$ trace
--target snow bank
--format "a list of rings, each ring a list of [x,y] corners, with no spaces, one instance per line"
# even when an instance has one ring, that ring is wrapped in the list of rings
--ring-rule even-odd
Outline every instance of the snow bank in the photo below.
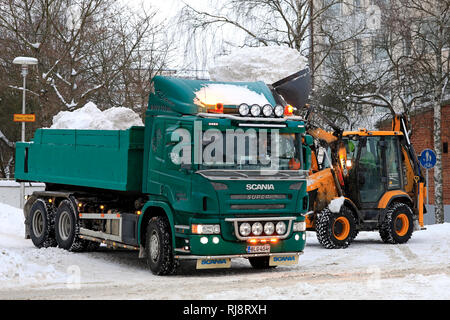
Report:
[[[219,102],[225,105],[238,105],[242,103],[253,104],[258,104],[262,106],[269,103],[265,96],[251,90],[244,86],[231,85],[227,84],[210,84],[203,87],[198,91],[195,92],[196,98],[204,104],[210,105],[214,105]]]
[[[81,108],[74,111],[64,111],[60,112],[55,116],[53,118],[53,123],[50,129],[81,129],[104,130],[124,130],[129,128],[132,126],[143,126],[143,123],[139,115],[129,108],[121,107],[110,108],[102,112],[93,102],[89,102]]]
[[[0,203],[0,234],[7,234],[18,235],[22,236],[24,233],[24,216],[22,210],[6,204]]]
[[[341,197],[333,199],[328,206],[331,212],[335,213],[339,213],[342,206],[345,200],[345,199],[342,195]]]
[[[270,84],[282,79],[298,71],[306,68],[308,63],[307,58],[301,55],[297,50],[286,47],[274,46],[260,47],[242,48],[235,51],[228,55],[217,58],[215,65],[208,70],[210,74],[211,79],[215,81],[261,81]]]

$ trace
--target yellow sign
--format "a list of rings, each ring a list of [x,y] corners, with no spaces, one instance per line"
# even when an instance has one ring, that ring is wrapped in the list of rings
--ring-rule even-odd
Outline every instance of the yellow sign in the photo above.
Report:
[[[34,122],[36,121],[36,117],[35,114],[14,114],[14,122]]]

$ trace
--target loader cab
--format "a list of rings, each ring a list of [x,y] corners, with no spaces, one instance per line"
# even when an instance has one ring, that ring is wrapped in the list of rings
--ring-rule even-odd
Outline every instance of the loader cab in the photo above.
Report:
[[[387,192],[394,190],[404,190],[401,148],[399,140],[400,134],[384,134],[380,131],[376,132],[364,131],[356,133],[345,133],[343,140],[347,153],[346,167],[348,172],[346,176],[346,194],[350,195],[357,207],[364,212],[365,219],[371,219],[377,214],[380,201]]]

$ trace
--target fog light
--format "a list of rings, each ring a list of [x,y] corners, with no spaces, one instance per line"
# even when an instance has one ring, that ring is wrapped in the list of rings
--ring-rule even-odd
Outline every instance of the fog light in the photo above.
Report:
[[[207,244],[208,242],[208,238],[206,237],[202,237],[201,236],[200,241],[202,244]]]
[[[219,238],[217,237],[213,237],[213,240],[212,240],[214,244],[218,244],[219,242]]]
[[[240,115],[246,117],[244,116],[248,116],[250,111],[250,107],[246,104],[245,103],[240,105],[238,110]]]
[[[273,108],[272,106],[268,104],[269,105],[264,105],[263,109],[262,110],[263,115],[266,117],[271,117],[273,113]]]
[[[277,234],[280,234],[281,235],[286,233],[286,224],[283,222],[281,221],[276,224],[276,230]]]
[[[264,233],[267,235],[271,235],[273,234],[275,230],[275,226],[274,223],[270,222],[266,222],[268,223],[265,223],[264,228]]]
[[[259,222],[257,222],[252,225],[252,233],[257,236],[261,235],[263,231],[263,225]]]
[[[283,117],[284,113],[284,107],[280,105],[277,105],[274,109],[274,114],[278,117]]]
[[[255,104],[251,106],[250,111],[250,112],[253,117],[257,117],[260,116],[261,112],[261,107],[259,105]]]
[[[251,227],[249,223],[242,223],[239,228],[240,234],[243,236],[248,236],[251,232]]]

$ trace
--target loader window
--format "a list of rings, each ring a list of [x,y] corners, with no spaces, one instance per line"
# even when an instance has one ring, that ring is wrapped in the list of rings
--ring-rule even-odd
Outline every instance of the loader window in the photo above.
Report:
[[[387,169],[388,185],[388,189],[399,189],[401,186],[400,172],[399,168],[400,168],[399,164],[398,143],[396,137],[385,137],[386,145],[386,159]]]
[[[377,202],[384,191],[384,185],[382,182],[383,171],[382,160],[382,156],[381,137],[368,137],[365,144],[361,146],[361,151],[359,161],[359,170],[358,179],[360,187],[360,196],[361,202]]]

